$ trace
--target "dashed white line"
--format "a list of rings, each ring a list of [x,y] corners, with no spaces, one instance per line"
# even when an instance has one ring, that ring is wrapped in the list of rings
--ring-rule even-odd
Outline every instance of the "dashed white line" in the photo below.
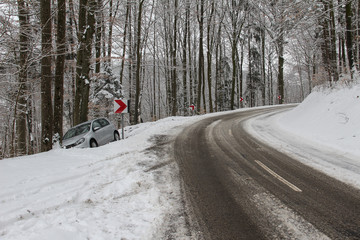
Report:
[[[302,190],[279,175],[269,168],[264,164],[261,161],[255,160],[256,163],[265,170],[273,176],[288,186],[293,190],[297,192],[302,192]]]

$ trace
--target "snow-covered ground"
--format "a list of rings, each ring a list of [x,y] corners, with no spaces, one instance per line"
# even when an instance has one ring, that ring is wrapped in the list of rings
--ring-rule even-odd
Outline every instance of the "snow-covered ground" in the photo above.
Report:
[[[176,128],[194,119],[177,117],[164,119],[157,122],[140,124],[126,129],[127,139],[116,142],[94,149],[58,149],[39,154],[0,161],[0,239],[48,240],[127,239],[156,239],[164,234],[176,236],[186,236],[184,216],[180,215],[182,209],[177,165],[166,154],[158,155],[167,149],[157,149],[155,145],[161,143],[165,146],[169,138],[163,135],[173,136],[182,128]],[[168,224],[175,224],[179,227],[170,232],[165,232],[172,228]]]
[[[171,153],[166,151],[173,137],[189,124],[211,115],[205,116],[168,118],[156,122],[140,124],[126,128],[126,139],[93,149],[57,149],[44,153],[0,161],[0,240],[32,240],[50,239],[54,240],[117,239],[159,239],[163,238],[192,239],[186,226],[187,221],[181,196],[181,188],[178,176],[178,167],[171,157]],[[303,103],[293,110],[279,114],[259,117],[247,123],[249,131],[261,139],[298,158],[308,164],[355,186],[360,187],[360,84],[350,87],[341,87],[331,90],[316,90]],[[311,152],[305,154],[304,148]],[[322,152],[328,157],[323,159]]]
[[[323,172],[355,187],[360,188],[360,84],[358,83],[350,86],[340,83],[332,89],[317,88],[298,106],[292,110],[277,114],[269,114],[260,116],[252,119],[246,123],[248,131],[250,132],[260,140],[267,143],[309,165]]]

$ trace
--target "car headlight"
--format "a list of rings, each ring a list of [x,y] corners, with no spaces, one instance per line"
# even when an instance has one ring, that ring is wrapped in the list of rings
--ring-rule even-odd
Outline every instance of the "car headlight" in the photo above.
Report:
[[[85,138],[83,138],[79,139],[78,141],[76,141],[75,145],[79,145],[83,143],[85,140]]]

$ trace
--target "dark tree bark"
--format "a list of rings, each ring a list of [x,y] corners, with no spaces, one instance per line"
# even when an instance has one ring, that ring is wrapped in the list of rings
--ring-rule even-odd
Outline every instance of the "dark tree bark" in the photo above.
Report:
[[[200,33],[199,42],[199,53],[198,72],[198,81],[196,101],[197,112],[199,113],[201,108],[201,96],[202,84],[204,81],[204,59],[203,46],[203,42],[204,30],[203,32],[204,24],[204,0],[200,0],[200,12],[198,17],[199,25],[199,35]]]
[[[279,104],[283,104],[284,94],[284,52],[284,34],[281,28],[281,32],[279,36],[277,41],[278,49],[278,102]]]
[[[235,0],[231,0],[231,5],[229,6],[231,9],[229,13],[230,13],[231,26],[232,27],[231,34],[230,39],[231,37],[231,44],[232,70],[232,77],[231,100],[230,107],[232,111],[234,108],[235,94],[236,90],[236,86],[238,74],[238,63],[237,59],[238,45],[240,39],[240,35],[242,31],[243,26],[245,22],[245,17],[247,13],[248,15],[249,10],[247,5],[243,2],[239,2]]]
[[[79,21],[79,47],[77,55],[76,84],[76,88],[74,108],[74,125],[87,121],[90,84],[90,61],[92,54],[92,46],[93,38],[95,30],[95,14],[96,4],[95,0],[80,0]]]
[[[177,112],[177,62],[176,58],[177,48],[177,21],[178,15],[177,17],[178,5],[178,0],[175,0],[175,11],[174,18],[173,37],[173,47],[171,52],[172,62],[172,82],[171,87],[172,87],[171,91],[172,105],[172,110],[171,114],[172,116],[176,116]]]
[[[113,17],[113,0],[110,0],[109,3],[109,20],[108,37],[108,47],[107,52],[108,62],[111,63],[112,47],[113,23],[115,16],[115,14]]]
[[[97,0],[97,7],[96,16],[97,14],[95,33],[95,58],[96,56],[95,65],[95,73],[100,73],[101,69],[101,45],[103,36],[102,35],[102,29],[103,23],[101,22],[105,19],[103,19],[103,14],[101,8],[102,4],[102,0]]]
[[[183,59],[182,63],[183,67],[183,113],[185,116],[188,115],[188,110],[187,110],[189,107],[188,97],[187,78],[187,45],[189,30],[190,21],[189,23],[190,9],[190,4],[188,0],[186,1],[185,12],[185,26],[184,30],[183,47]]]
[[[331,78],[330,59],[330,54],[329,50],[330,46],[329,35],[329,24],[327,19],[325,18],[321,18],[323,19],[319,19],[320,24],[322,28],[322,35],[321,50],[322,60],[325,72],[327,73],[327,81],[331,82]],[[323,2],[324,10],[323,8],[324,13],[328,11],[328,7],[326,3]]]
[[[62,137],[63,133],[63,114],[64,92],[64,70],[65,60],[66,44],[65,46],[66,40],[66,0],[58,0],[58,20],[57,25],[56,58],[55,80],[54,103],[54,133]]]
[[[29,38],[30,30],[29,17],[29,13],[25,4],[24,0],[18,0],[18,11],[20,30],[20,52],[19,81],[19,85],[17,107],[16,125],[17,131],[17,151],[18,155],[22,155],[26,153],[26,142],[27,138],[26,133],[26,95],[26,87],[28,75],[27,73],[28,69],[28,56]]]
[[[328,76],[327,80],[331,85],[333,81],[337,81],[339,76],[338,77],[337,62],[336,44],[335,25],[334,8],[332,0],[327,1],[325,0],[321,0],[323,7],[322,11],[325,15],[319,19],[322,29],[322,42],[321,46],[322,56],[325,72],[326,71]],[[327,15],[329,17],[323,17]]]
[[[330,53],[331,53],[330,57],[331,57],[330,61],[331,65],[332,79],[333,81],[337,81],[339,79],[339,75],[337,65],[336,38],[336,33],[335,16],[335,12],[334,7],[333,0],[329,0],[330,16]]]
[[[347,1],[346,4],[346,41],[347,53],[350,71],[352,73],[353,68],[354,66],[353,53],[353,49],[352,30],[352,9],[351,5],[352,1]],[[352,77],[352,74],[351,75]]]
[[[123,79],[124,65],[125,60],[126,46],[126,42],[128,26],[129,17],[130,9],[130,5],[129,1],[131,0],[127,0],[126,9],[125,19],[125,23],[123,37],[123,50],[121,60],[120,77],[120,85],[124,84],[123,83]]]
[[[51,54],[52,50],[52,35],[51,4],[51,0],[40,0],[40,14],[42,34],[41,41],[42,50],[41,67],[41,127],[42,131],[41,136],[41,151],[49,151],[52,147],[52,142],[53,120],[52,95],[51,91],[52,77],[51,64],[52,66],[52,58]]]
[[[84,59],[82,67],[82,74],[84,86],[82,90],[83,90],[80,112],[80,122],[84,122],[88,120],[88,105],[89,101],[90,81],[90,69],[92,53],[93,39],[95,31],[95,16],[96,4],[95,0],[90,0],[89,2],[87,16],[87,28],[85,38],[85,47],[83,53],[84,54],[83,59]]]
[[[214,22],[212,21],[214,17],[215,7],[215,0],[212,0],[211,4],[210,15],[208,18],[207,31],[207,45],[208,49],[207,50],[207,62],[208,66],[207,73],[208,90],[209,98],[209,109],[211,114],[214,110],[213,106],[212,93],[212,55],[214,40]]]
[[[262,105],[265,106],[266,104],[266,67],[265,61],[266,41],[265,37],[266,39],[265,29],[260,29],[261,37],[261,76],[263,85],[262,88]]]
[[[78,29],[78,35],[79,47],[77,51],[76,72],[76,76],[74,105],[73,110],[74,108],[74,120],[73,118],[74,125],[81,123],[80,116],[80,108],[81,104],[83,89],[85,84],[82,75],[82,68],[84,59],[84,54],[83,54],[85,46],[85,41],[84,43],[85,36],[84,32],[86,27],[87,22],[86,19],[87,11],[87,7],[88,1],[86,0],[80,0],[79,12]]]

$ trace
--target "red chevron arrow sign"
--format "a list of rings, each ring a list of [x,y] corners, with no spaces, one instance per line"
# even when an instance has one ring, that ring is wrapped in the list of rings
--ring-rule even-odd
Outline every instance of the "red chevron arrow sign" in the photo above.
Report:
[[[125,99],[115,99],[114,102],[114,113],[128,113],[128,109],[127,100]]]

